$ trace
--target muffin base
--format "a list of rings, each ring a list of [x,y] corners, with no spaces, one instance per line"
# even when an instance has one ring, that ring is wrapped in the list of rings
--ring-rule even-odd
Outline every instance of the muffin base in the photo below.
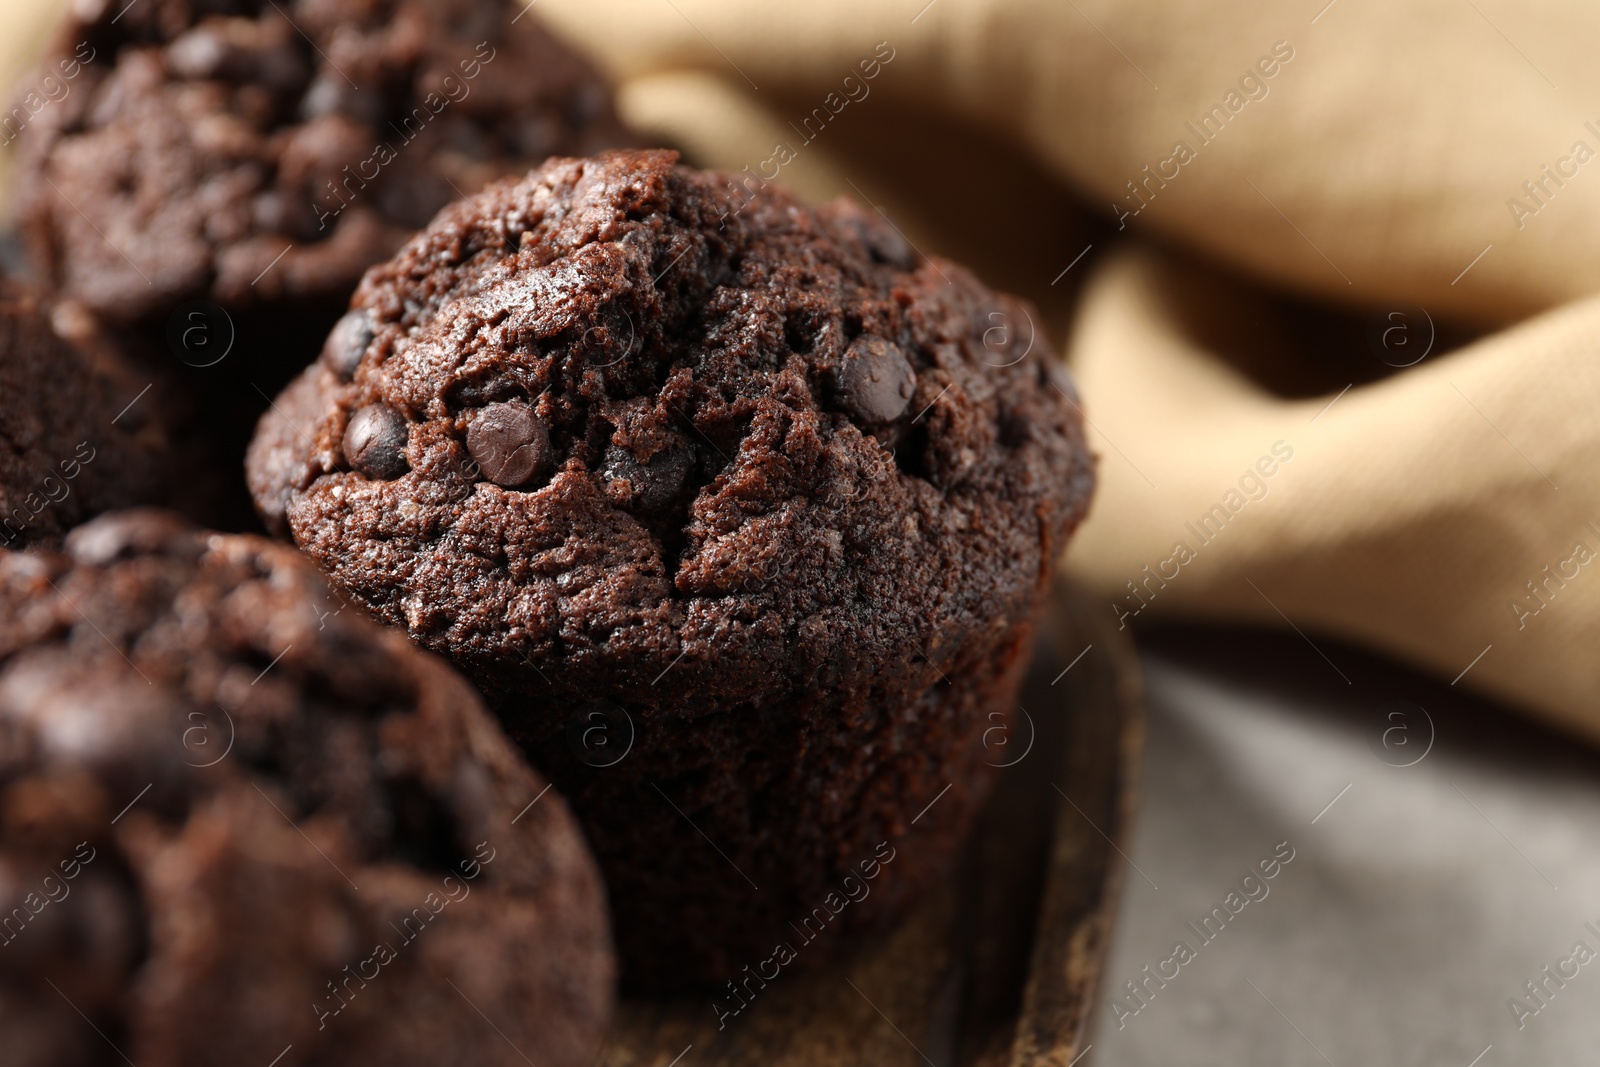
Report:
[[[1033,644],[1032,620],[1001,625],[939,667],[923,659],[907,678],[934,677],[933,684],[895,704],[858,691],[822,691],[776,706],[744,709],[687,722],[647,712],[632,716],[631,748],[612,766],[591,766],[594,749],[578,740],[596,708],[576,699],[530,700],[499,710],[509,732],[565,795],[578,815],[608,883],[625,988],[654,994],[719,983],[771,980],[775,971],[822,965],[859,936],[889,926],[925,890],[950,872],[975,814],[989,791],[999,749],[985,747],[991,731],[1009,728]],[[604,743],[620,747],[629,741],[627,724],[615,720]]]

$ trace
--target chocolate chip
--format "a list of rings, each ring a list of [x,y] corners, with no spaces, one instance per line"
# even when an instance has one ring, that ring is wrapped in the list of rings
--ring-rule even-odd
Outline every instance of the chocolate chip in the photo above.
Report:
[[[894,345],[879,338],[862,336],[850,344],[836,378],[839,401],[849,415],[861,422],[882,423],[897,419],[907,408],[915,387],[915,375],[905,355]]]
[[[867,236],[867,242],[875,259],[879,261],[903,270],[909,271],[915,268],[919,257],[903,236],[891,227],[885,226],[872,229]]]
[[[901,233],[878,216],[869,214],[857,205],[851,204],[842,209],[841,221],[856,233],[873,259],[907,272],[916,268],[920,258]]]
[[[661,511],[670,505],[680,493],[694,465],[695,458],[692,448],[687,445],[669,448],[653,455],[648,462],[642,462],[629,450],[613,445],[608,448],[604,462],[603,473],[608,482],[608,491],[612,497],[631,509],[649,512]]]
[[[364,407],[355,412],[349,422],[343,438],[343,451],[351,467],[368,478],[392,481],[410,469],[404,452],[408,439],[409,427],[403,416],[386,406],[378,404]]]
[[[321,361],[343,381],[350,381],[375,334],[369,313],[363,310],[356,310],[348,313],[339,320],[330,333],[321,352]]]
[[[544,424],[529,407],[521,403],[495,403],[482,408],[470,423],[467,436],[468,450],[486,477],[497,485],[508,488],[522,486],[548,469],[552,457],[548,432]]]

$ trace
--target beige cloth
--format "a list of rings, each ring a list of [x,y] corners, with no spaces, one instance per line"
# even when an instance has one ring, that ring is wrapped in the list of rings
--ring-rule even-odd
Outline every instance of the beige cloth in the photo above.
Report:
[[[1332,0],[1249,0],[1204,4],[1183,0],[830,0],[788,5],[729,0],[536,0],[531,10],[612,71],[627,119],[703,164],[773,176],[817,200],[846,192],[880,206],[921,249],[965,260],[991,282],[1034,299],[1077,370],[1102,460],[1102,491],[1066,567],[1105,596],[1108,611],[1256,620],[1372,644],[1434,671],[1600,738],[1599,664],[1589,650],[1600,634],[1600,475],[1594,467],[1600,375],[1591,357],[1600,318],[1600,254],[1600,69],[1588,54],[1600,34],[1600,6],[1575,0]],[[1308,360],[1303,334],[1264,338],[1254,326],[1259,295],[1249,276],[1328,302],[1377,308],[1419,304],[1432,316],[1504,331],[1337,398],[1285,403],[1256,390],[1219,358],[1249,346],[1288,368]],[[1216,505],[1214,538],[1188,529]]]

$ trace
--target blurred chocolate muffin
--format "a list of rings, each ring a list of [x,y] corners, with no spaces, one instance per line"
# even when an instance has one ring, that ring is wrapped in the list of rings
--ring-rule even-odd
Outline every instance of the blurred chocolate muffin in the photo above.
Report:
[[[727,976],[771,958],[780,942],[809,964],[849,933],[879,925],[946,868],[986,784],[980,735],[1012,713],[1043,585],[1092,492],[1092,463],[1070,390],[1021,301],[989,291],[957,264],[919,257],[890,225],[845,201],[814,211],[784,192],[678,166],[674,153],[653,150],[556,161],[447,209],[394,259],[371,270],[321,356],[262,419],[247,469],[262,516],[379,617],[456,662],[480,687],[513,735],[571,798],[611,886],[625,979],[653,987]],[[870,863],[874,884],[845,909],[836,902]]]
[[[78,0],[52,54],[23,87],[34,99],[4,117],[5,137],[17,136],[17,217],[36,279],[125,332],[124,343],[188,394],[188,421],[174,427],[190,450],[220,456],[237,471],[252,427],[270,397],[313,359],[367,267],[390,256],[440,208],[501,175],[520,175],[552,153],[584,153],[625,142],[607,87],[587,62],[554,40],[517,0],[103,0]],[[234,528],[252,518],[241,491],[239,508],[221,520]]]
[[[184,462],[174,457],[146,379],[108,343],[82,308],[69,304],[50,306],[36,291],[0,277],[0,485],[0,548],[57,544],[68,529],[103,511],[138,504],[168,501],[173,489],[170,473]]]
[[[590,1064],[607,1020],[613,973],[600,878],[564,802],[524,765],[459,675],[339,601],[298,553],[256,538],[201,533],[167,512],[134,511],[100,517],[67,537],[65,554],[0,552],[0,1016],[7,1063],[21,1067],[134,1062],[144,1067],[201,1063],[350,1064]]]
[[[343,305],[367,266],[385,258],[440,208],[495,177],[523,171],[553,153],[587,152],[622,140],[607,88],[587,63],[560,45],[510,0],[119,0],[83,0],[44,69],[72,90],[29,120],[21,138],[20,222],[31,253],[46,279],[114,323],[163,320],[185,299],[206,297],[230,312],[259,307],[291,310],[297,302]]]

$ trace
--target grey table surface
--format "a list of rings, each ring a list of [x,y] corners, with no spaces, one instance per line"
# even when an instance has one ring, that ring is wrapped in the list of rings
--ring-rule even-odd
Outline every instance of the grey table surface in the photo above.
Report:
[[[1231,1064],[1320,1067],[1371,1064],[1501,1067],[1506,1064],[1573,1065],[1600,1063],[1600,757],[1586,745],[1453,688],[1329,640],[1238,630],[1175,629],[1141,636],[1149,716],[1141,806],[1126,851],[1130,865],[1086,1062],[1105,1067]]]

